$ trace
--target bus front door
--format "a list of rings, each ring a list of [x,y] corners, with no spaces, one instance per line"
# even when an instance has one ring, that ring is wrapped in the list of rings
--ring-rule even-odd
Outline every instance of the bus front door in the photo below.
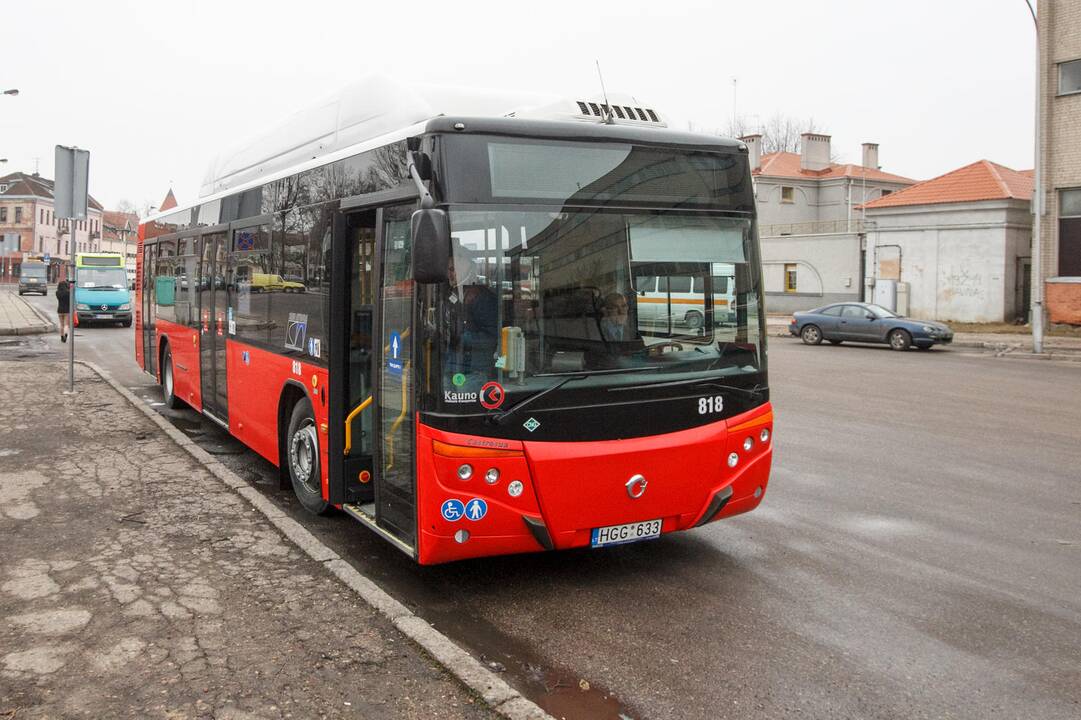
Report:
[[[413,390],[411,380],[413,291],[411,265],[410,219],[415,204],[378,208],[366,208],[340,214],[335,218],[331,246],[331,342],[330,353],[331,383],[328,485],[331,500],[412,555],[417,531],[415,515]]]

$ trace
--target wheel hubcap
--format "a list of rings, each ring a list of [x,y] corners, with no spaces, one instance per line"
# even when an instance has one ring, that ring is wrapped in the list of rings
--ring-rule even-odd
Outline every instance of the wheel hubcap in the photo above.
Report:
[[[291,439],[289,451],[291,465],[294,477],[300,480],[307,490],[317,492],[321,490],[314,485],[319,481],[314,476],[314,469],[316,465],[317,438],[313,422],[309,418],[295,433]]]

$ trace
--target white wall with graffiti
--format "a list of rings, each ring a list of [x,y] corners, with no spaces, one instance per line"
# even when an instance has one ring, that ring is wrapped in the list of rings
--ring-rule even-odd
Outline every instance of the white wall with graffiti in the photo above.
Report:
[[[867,229],[865,286],[884,278],[898,280],[909,284],[909,315],[916,318],[963,322],[1010,322],[1024,313],[1024,284],[1027,280],[1022,270],[1030,255],[1031,221],[1028,201],[1010,200],[987,201],[874,209],[867,209]]]

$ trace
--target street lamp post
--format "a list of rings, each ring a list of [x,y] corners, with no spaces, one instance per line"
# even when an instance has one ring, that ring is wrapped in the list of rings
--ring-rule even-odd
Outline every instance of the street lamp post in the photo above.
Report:
[[[1035,127],[1034,137],[1035,149],[1033,211],[1034,219],[1032,246],[1032,266],[1031,317],[1034,353],[1042,353],[1043,347],[1044,326],[1043,309],[1042,232],[1043,211],[1041,119],[1042,75],[1039,29],[1037,13],[1030,0],[1025,0],[1033,20],[1036,34]]]

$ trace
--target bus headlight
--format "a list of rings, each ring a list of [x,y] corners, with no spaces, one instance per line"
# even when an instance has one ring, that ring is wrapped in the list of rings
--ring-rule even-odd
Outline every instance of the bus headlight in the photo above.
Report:
[[[746,451],[750,451],[754,445],[754,441],[752,437],[748,436],[743,443],[743,449]]]
[[[734,468],[738,464],[739,458],[738,453],[732,452],[728,457],[727,462],[728,466]]]
[[[88,310],[90,309],[88,305],[83,303],[79,303],[75,306],[77,310]]]
[[[485,479],[488,484],[494,484],[498,481],[500,474],[498,468],[491,468],[486,472]]]
[[[472,477],[473,471],[472,466],[468,464],[464,464],[458,467],[457,474],[459,478],[464,481],[468,480]]]
[[[768,428],[763,428],[760,433],[759,437],[761,442],[765,443],[769,440],[770,436],[770,432]]]
[[[524,484],[518,480],[514,480],[508,485],[507,490],[508,494],[512,497],[519,497],[522,493],[524,489]]]

